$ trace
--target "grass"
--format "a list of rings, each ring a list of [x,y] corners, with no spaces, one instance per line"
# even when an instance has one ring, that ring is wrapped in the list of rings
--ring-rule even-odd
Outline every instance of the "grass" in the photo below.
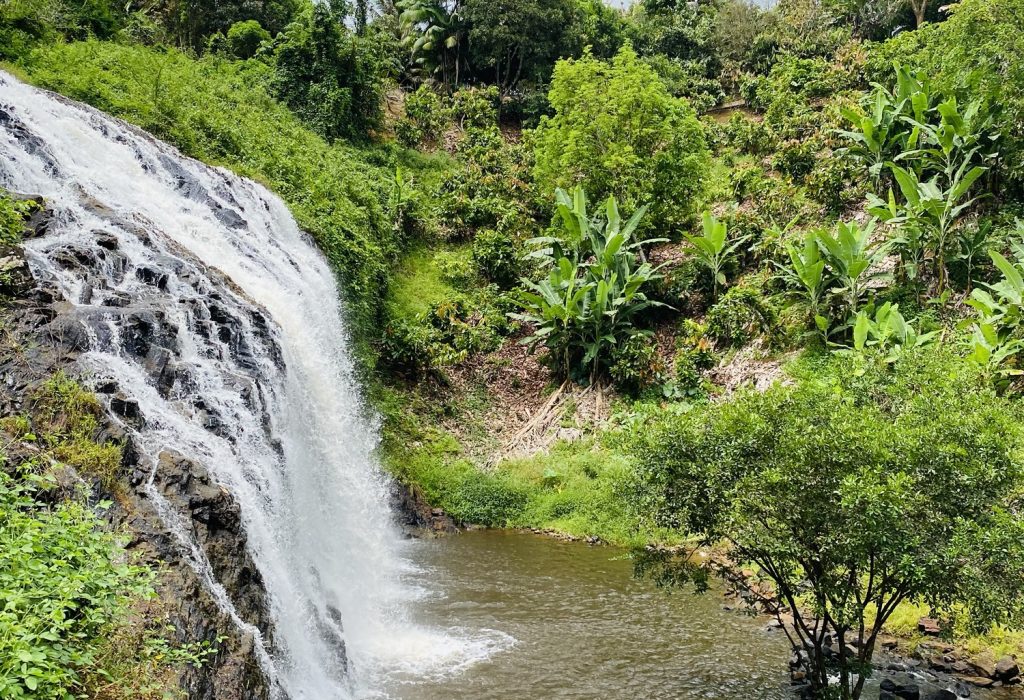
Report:
[[[443,254],[426,247],[420,247],[403,257],[390,292],[388,304],[393,316],[412,322],[429,311],[436,305],[452,299],[460,293],[445,277],[442,268]]]
[[[960,624],[952,630],[951,640],[971,656],[989,654],[997,659],[1003,656],[1010,655],[1020,657],[1024,656],[1024,631],[1011,630],[998,626],[994,626],[984,634],[973,633],[967,630],[966,625]],[[905,639],[912,648],[929,638],[919,633],[917,626],[921,617],[929,617],[931,612],[929,606],[923,603],[905,602],[898,606],[885,625],[885,631],[895,636]]]
[[[100,429],[99,419],[102,415],[102,408],[96,396],[62,372],[58,373],[38,388],[32,398],[32,426],[36,435],[52,452],[54,458],[75,469],[84,476],[98,479],[107,489],[113,491],[117,489],[117,472],[122,462],[122,445],[110,441],[100,442],[96,440]]]

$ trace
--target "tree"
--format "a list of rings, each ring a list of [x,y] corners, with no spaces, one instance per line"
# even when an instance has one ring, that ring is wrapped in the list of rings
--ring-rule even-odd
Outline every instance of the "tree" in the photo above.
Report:
[[[836,360],[819,376],[794,387],[776,386],[763,393],[750,391],[733,400],[645,426],[638,439],[639,475],[634,496],[639,513],[653,513],[656,524],[679,529],[702,546],[725,544],[730,570],[753,569],[752,592],[766,582],[775,593],[764,600],[787,623],[784,628],[806,674],[813,697],[861,698],[881,629],[903,601],[923,602],[951,622],[959,616],[974,629],[987,629],[992,623],[1017,624],[1024,618],[1024,516],[1019,507],[1021,433],[1014,405],[996,397],[967,363],[933,351],[904,352],[889,372],[855,357]],[[648,551],[637,553],[638,570],[665,584],[691,585],[706,591],[714,564],[688,549],[680,552]]]
[[[524,78],[536,83],[545,82],[566,41],[567,28],[572,25],[577,8],[574,0],[518,0],[512,3],[505,0],[465,0],[465,14],[470,26],[468,34],[470,61],[475,73],[499,86],[505,93]]]
[[[402,44],[408,51],[414,75],[421,80],[435,79],[448,86],[458,85],[460,78],[460,72],[463,62],[463,40],[467,29],[459,0],[451,2],[444,0],[400,0],[396,5],[401,11],[399,20],[402,36]]]
[[[915,19],[915,25],[918,29],[924,24],[926,12],[928,8],[928,0],[907,0],[907,1],[914,13]]]
[[[365,137],[367,130],[375,127],[379,122],[382,100],[381,61],[374,51],[380,44],[371,38],[358,38],[344,26],[345,16],[334,6],[319,2],[309,9],[287,28],[278,41],[275,55],[276,71],[274,87],[278,97],[292,108],[303,120],[328,139]]]
[[[668,231],[681,228],[701,206],[710,167],[710,157],[703,129],[687,101],[672,97],[654,71],[639,58],[628,42],[609,63],[596,59],[588,51],[579,59],[558,61],[548,96],[554,115],[543,119],[534,134],[536,162],[534,172],[540,193],[581,185],[600,200],[613,195],[624,208],[635,209],[650,202],[650,218],[645,230]]]
[[[128,7],[134,7],[158,20],[170,33],[180,46],[200,52],[208,37],[218,32],[226,33],[231,25],[244,20],[255,20],[272,35],[276,35],[304,10],[306,3],[301,0],[224,0],[217,2],[206,0],[158,0],[152,3],[130,2]]]

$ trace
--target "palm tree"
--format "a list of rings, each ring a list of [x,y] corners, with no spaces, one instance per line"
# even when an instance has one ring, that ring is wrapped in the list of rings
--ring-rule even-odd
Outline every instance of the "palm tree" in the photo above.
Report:
[[[465,31],[459,0],[450,3],[445,0],[400,0],[396,5],[401,11],[399,19],[402,35],[402,43],[409,51],[415,72],[439,79],[446,85],[458,83],[461,63],[461,46]]]

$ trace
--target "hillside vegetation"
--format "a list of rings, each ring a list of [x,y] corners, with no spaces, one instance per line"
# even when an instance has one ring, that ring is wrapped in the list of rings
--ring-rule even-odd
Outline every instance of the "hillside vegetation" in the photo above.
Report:
[[[1023,0],[964,0],[946,5],[927,0],[783,0],[769,11],[739,0],[643,0],[624,13],[595,0],[405,0],[377,9],[365,3],[219,3],[214,11],[163,0],[152,4],[15,0],[0,8],[0,58],[26,79],[126,119],[198,158],[259,180],[281,196],[337,269],[369,394],[382,417],[384,466],[462,523],[531,528],[637,547],[638,570],[666,584],[704,587],[721,562],[767,585],[788,616],[811,695],[860,698],[880,632],[905,628],[908,616],[925,611],[963,644],[1024,655],[1024,491],[1020,418],[1024,343],[1024,14]]]

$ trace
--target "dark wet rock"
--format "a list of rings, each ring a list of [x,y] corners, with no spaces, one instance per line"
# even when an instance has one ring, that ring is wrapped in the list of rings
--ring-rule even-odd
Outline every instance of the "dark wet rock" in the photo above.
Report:
[[[1005,682],[1011,680],[1020,676],[1020,669],[1015,659],[1010,656],[1005,656],[996,663],[993,676],[998,680]]]
[[[927,695],[927,700],[958,700],[959,696],[955,691],[944,688],[942,689],[938,689],[933,691]]]
[[[119,392],[109,399],[109,407],[114,414],[133,425],[137,426],[141,426],[144,422],[141,409],[137,401],[127,398],[123,393]]]
[[[168,274],[148,267],[141,267],[135,270],[136,277],[145,283],[153,286],[160,290],[165,290],[167,285],[168,279]]]
[[[33,277],[21,246],[0,245],[0,295],[8,297],[23,297],[35,286]]]
[[[74,352],[83,352],[89,349],[90,342],[88,332],[84,324],[78,319],[68,316],[57,316],[54,320],[48,323],[42,330],[42,337],[55,346]]]
[[[456,522],[442,510],[431,506],[419,486],[403,484],[393,480],[390,491],[391,506],[398,523],[409,535],[416,536],[450,534],[460,532]]]

